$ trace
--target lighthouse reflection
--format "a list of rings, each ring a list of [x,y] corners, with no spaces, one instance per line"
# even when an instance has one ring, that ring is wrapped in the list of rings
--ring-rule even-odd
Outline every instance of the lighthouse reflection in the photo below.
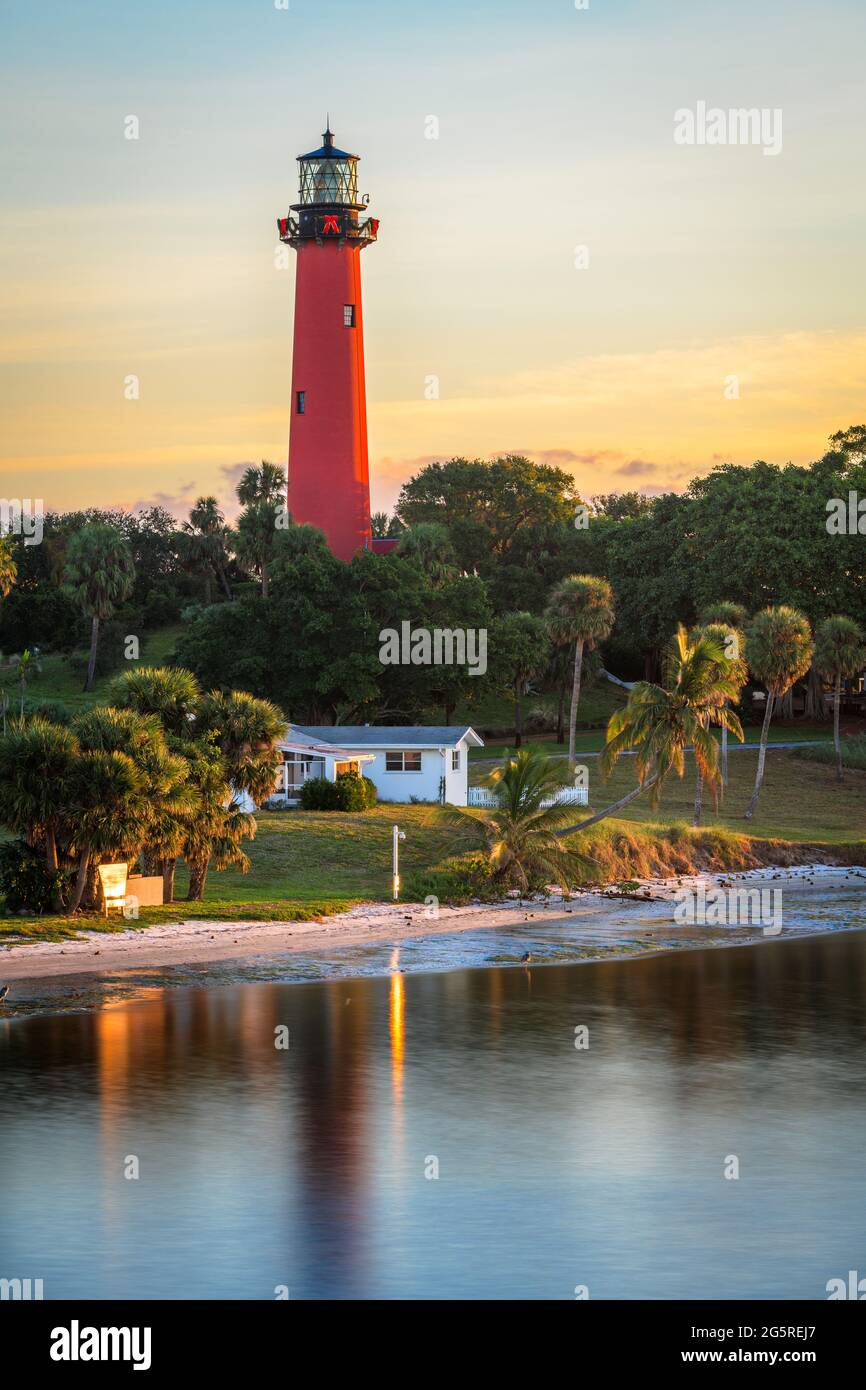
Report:
[[[0,1034],[0,1161],[4,1175],[4,1254],[10,1266],[39,1270],[52,1297],[272,1298],[285,1285],[293,1298],[466,1297],[568,1297],[575,1258],[599,1297],[686,1297],[696,1286],[719,1297],[821,1297],[828,1270],[854,1268],[851,1240],[866,1224],[861,1158],[866,1138],[866,1078],[860,1065],[865,1038],[866,933],[852,932],[764,947],[688,953],[614,964],[533,969],[515,969],[403,975],[396,952],[387,978],[163,990],[86,1014],[20,1019]],[[750,1181],[721,1199],[715,1154],[748,1153]],[[574,1049],[575,1025],[588,1028],[589,1048]],[[440,1179],[427,1181],[424,1164],[435,1154]],[[796,1248],[787,1237],[793,1208],[799,1213]],[[833,1153],[833,1183],[816,1181]],[[288,1027],[290,1047],[274,1045]]]

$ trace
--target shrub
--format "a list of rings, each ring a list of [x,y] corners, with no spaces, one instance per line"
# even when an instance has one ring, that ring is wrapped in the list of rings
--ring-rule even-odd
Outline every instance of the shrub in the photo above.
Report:
[[[24,911],[37,915],[52,911],[53,897],[59,892],[63,905],[67,903],[71,884],[71,872],[67,870],[49,870],[43,857],[20,839],[0,845],[0,891],[4,895],[7,911],[16,912]]]
[[[370,780],[352,772],[340,773],[335,782],[322,778],[309,779],[302,785],[300,798],[302,810],[361,812],[376,804],[376,788]]]
[[[304,782],[301,788],[300,800],[301,808],[310,811],[330,811],[342,809],[338,804],[339,794],[336,783],[330,781],[326,778],[311,778]]]
[[[25,716],[37,716],[55,724],[66,726],[71,722],[72,714],[68,708],[58,701],[44,700],[31,705],[28,701],[25,706]]]
[[[406,899],[412,901],[423,901],[432,895],[440,902],[451,904],[462,904],[475,899],[490,901],[502,899],[507,891],[507,885],[496,881],[491,873],[486,857],[480,853],[473,853],[463,857],[448,859],[436,868],[408,874],[405,878],[403,892]]]

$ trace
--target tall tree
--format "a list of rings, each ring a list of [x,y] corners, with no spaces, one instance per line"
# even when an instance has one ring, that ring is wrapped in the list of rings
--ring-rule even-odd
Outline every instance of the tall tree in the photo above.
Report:
[[[843,781],[842,753],[840,731],[841,688],[842,680],[859,674],[866,666],[866,648],[863,629],[850,618],[842,615],[833,615],[824,620],[816,630],[813,662],[819,673],[834,683],[834,740],[837,762],[837,781]]]
[[[82,611],[91,621],[90,652],[84,691],[92,690],[95,671],[100,621],[107,619],[130,594],[135,576],[132,554],[128,543],[114,527],[98,522],[85,526],[72,536],[67,547],[64,574],[66,584]]]
[[[460,458],[429,464],[403,486],[396,508],[398,519],[410,528],[422,523],[447,524],[461,571],[488,575],[494,566],[507,557],[516,540],[526,529],[554,526],[561,523],[573,526],[578,496],[573,476],[563,470],[534,462],[519,455],[507,455],[489,462]]]
[[[419,567],[434,589],[440,587],[458,575],[456,556],[447,527],[437,523],[417,523],[402,532],[395,553]]]
[[[528,612],[515,612],[494,621],[490,635],[490,662],[498,685],[511,696],[514,706],[514,745],[517,750],[522,746],[523,726],[522,702],[527,693],[530,681],[545,669],[549,661],[550,641],[544,620]]]
[[[371,518],[371,533],[374,538],[396,538],[401,534],[404,528],[397,517],[386,512],[381,511],[372,513]]]
[[[590,575],[574,575],[563,580],[552,592],[547,611],[547,621],[552,638],[556,643],[574,645],[574,659],[572,693],[569,726],[569,764],[573,771],[575,760],[577,711],[580,697],[582,666],[585,646],[591,650],[608,638],[614,623],[614,604],[612,588],[607,580]]]
[[[744,638],[739,630],[723,622],[708,622],[695,631],[693,637],[703,636],[716,645],[721,653],[720,675],[734,686],[739,694],[748,679],[748,669],[744,655]],[[728,725],[722,721],[721,728],[721,760],[719,784],[722,789],[727,784]],[[696,781],[693,826],[700,826],[702,810],[702,797],[704,781],[700,768],[696,766]],[[712,712],[708,711],[705,717],[705,726],[709,727]]]
[[[638,785],[624,797],[581,822],[557,831],[558,836],[579,832],[621,810],[645,791],[649,791],[652,806],[657,804],[665,783],[673,772],[682,779],[685,769],[685,750],[692,745],[697,766],[705,781],[716,788],[719,780],[718,744],[707,726],[725,724],[741,742],[743,735],[739,720],[726,703],[736,698],[736,687],[724,676],[723,652],[719,645],[702,635],[691,638],[680,625],[665,663],[665,687],[646,682],[635,683],[625,706],[615,712],[608,724],[606,742],[600,758],[601,770],[608,776],[622,753],[633,750]]]
[[[746,684],[748,677],[748,668],[745,659],[745,627],[748,620],[748,612],[744,606],[731,601],[722,601],[704,608],[700,616],[699,625],[723,644],[728,659],[733,663],[728,673],[741,690]],[[721,782],[724,789],[728,784],[728,730],[723,724],[721,732]]]
[[[31,845],[41,844],[44,848],[46,867],[55,872],[59,864],[58,841],[63,833],[66,793],[79,753],[78,741],[71,731],[35,715],[26,724],[14,721],[10,730],[0,738],[0,824],[14,833],[23,835]]]
[[[209,605],[212,598],[211,584],[215,579],[219,582],[227,598],[231,601],[232,593],[227,577],[229,528],[214,496],[200,497],[191,509],[189,519],[178,534],[180,556],[186,567],[203,577],[205,584],[205,602]]]
[[[236,488],[236,494],[244,509],[238,519],[235,549],[239,564],[260,576],[262,598],[267,599],[269,594],[269,566],[277,548],[278,524],[285,514],[287,487],[285,470],[264,459],[260,465],[249,465]]]
[[[782,605],[777,607],[767,607],[755,615],[748,629],[746,639],[746,658],[750,671],[766,686],[766,700],[754,790],[745,814],[745,819],[751,819],[758,804],[764,776],[767,743],[774,704],[807,672],[811,663],[813,646],[810,626],[804,615],[792,607]]]

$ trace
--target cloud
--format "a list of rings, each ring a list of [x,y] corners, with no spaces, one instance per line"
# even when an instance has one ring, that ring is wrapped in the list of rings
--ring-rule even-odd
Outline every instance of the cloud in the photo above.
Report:
[[[652,474],[658,470],[658,465],[654,463],[636,458],[631,460],[616,470],[617,476],[623,476],[634,477],[648,475]]]
[[[179,521],[187,520],[190,509],[200,493],[194,480],[180,486],[176,492],[157,491],[147,497],[141,497],[131,504],[124,501],[115,504],[131,512],[156,506],[162,507],[170,513]]]

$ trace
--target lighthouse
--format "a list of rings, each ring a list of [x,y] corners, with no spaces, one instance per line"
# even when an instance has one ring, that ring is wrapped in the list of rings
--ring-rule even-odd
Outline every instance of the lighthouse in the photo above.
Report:
[[[368,198],[358,194],[357,156],[336,148],[329,127],[318,150],[299,156],[299,198],[287,217],[278,219],[279,237],[297,251],[288,481],[288,511],[295,523],[309,523],[323,530],[333,553],[347,562],[360,549],[371,547],[371,538],[360,252],[377,238],[378,220],[368,216]]]

